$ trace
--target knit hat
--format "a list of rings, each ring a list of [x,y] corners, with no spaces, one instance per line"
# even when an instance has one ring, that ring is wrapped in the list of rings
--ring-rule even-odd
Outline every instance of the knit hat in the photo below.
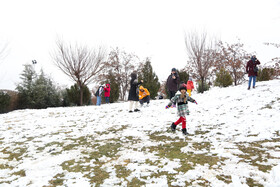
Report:
[[[187,90],[187,88],[183,85],[181,85],[179,89],[179,91],[184,90],[188,91]]]
[[[139,90],[144,90],[144,88],[145,87],[141,86],[140,85]]]
[[[172,71],[176,71],[176,68],[172,68],[171,72]]]

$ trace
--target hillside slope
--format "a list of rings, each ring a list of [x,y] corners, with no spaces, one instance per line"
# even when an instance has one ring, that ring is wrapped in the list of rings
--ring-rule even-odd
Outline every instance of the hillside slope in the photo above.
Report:
[[[184,186],[188,185],[209,186],[254,186],[258,185],[271,186],[280,186],[280,124],[279,120],[280,102],[280,80],[264,82],[257,82],[257,88],[248,91],[245,84],[240,86],[225,88],[214,88],[203,94],[193,94],[193,98],[197,100],[198,104],[188,103],[191,112],[187,119],[187,128],[190,133],[187,137],[182,135],[180,124],[174,134],[170,130],[170,124],[177,119],[176,108],[164,109],[169,100],[151,101],[150,106],[141,108],[141,112],[135,113],[128,113],[128,103],[118,103],[98,106],[59,108],[50,108],[42,110],[20,110],[0,115],[0,186],[89,186],[94,185],[99,186]]]

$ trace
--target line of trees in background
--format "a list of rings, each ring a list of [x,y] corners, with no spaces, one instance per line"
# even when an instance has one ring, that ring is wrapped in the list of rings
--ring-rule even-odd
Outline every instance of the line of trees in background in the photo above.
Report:
[[[231,44],[225,43],[221,41],[217,41],[213,38],[209,38],[206,32],[201,34],[197,32],[191,32],[185,34],[185,40],[186,50],[189,58],[186,67],[181,71],[185,71],[200,82],[197,90],[202,93],[206,90],[214,83],[215,86],[220,86],[225,87],[234,84],[235,86],[240,84],[245,81],[246,70],[245,72],[247,62],[254,53],[248,53],[244,48],[244,44],[241,43],[240,40],[236,43]],[[270,80],[280,75],[280,57],[272,58],[272,65],[261,64],[260,69],[258,73],[258,81]],[[279,48],[280,46],[279,44],[271,43],[265,43],[265,45],[271,45],[275,47]]]
[[[51,107],[92,105],[92,95],[100,85],[111,84],[111,91],[110,102],[122,101],[126,100],[130,82],[130,76],[132,72],[138,72],[138,80],[144,80],[143,86],[149,89],[152,100],[156,98],[159,92],[164,95],[167,95],[165,82],[160,83],[158,78],[152,67],[151,59],[149,58],[142,60],[136,55],[114,47],[106,56],[107,50],[103,47],[92,49],[85,45],[73,45],[61,40],[56,40],[57,47],[52,55],[55,65],[75,83],[69,88],[59,88],[42,70],[38,75],[33,66],[26,64],[21,75],[21,81],[17,86],[16,91],[0,91],[0,113],[2,113],[17,109],[33,108],[35,109]],[[233,44],[224,43],[208,37],[206,33],[200,34],[196,32],[185,34],[185,43],[188,56],[185,67],[179,71],[180,80],[186,83],[190,75],[198,82],[197,91],[201,93],[209,89],[210,85],[225,87],[232,85],[238,85],[244,82],[246,74],[245,69],[246,64],[250,57],[254,53],[249,53],[244,50],[244,45],[239,41]],[[280,57],[276,57],[272,59],[273,65],[262,64],[258,74],[257,81],[270,80],[280,75]],[[265,45],[271,46],[279,48],[280,44],[270,43],[265,43]],[[95,83],[96,87],[91,90],[87,86],[91,83]]]

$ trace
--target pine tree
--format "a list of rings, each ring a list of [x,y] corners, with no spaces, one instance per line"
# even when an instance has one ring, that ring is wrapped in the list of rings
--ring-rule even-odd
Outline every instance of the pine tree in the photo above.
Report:
[[[32,65],[26,64],[24,67],[23,73],[21,75],[22,82],[18,84],[16,88],[19,94],[19,96],[18,105],[20,109],[29,108],[33,108],[34,104],[34,95],[33,91],[34,91],[33,87],[35,79],[36,79],[37,75]]]
[[[215,86],[226,87],[230,86],[231,84],[232,86],[233,80],[231,76],[230,73],[223,68],[222,67],[218,73],[216,73]]]
[[[50,79],[44,74],[43,70],[41,70],[41,74],[38,76],[34,69],[32,65],[24,65],[25,69],[21,75],[22,82],[18,84],[16,89],[18,90],[19,96],[18,104],[20,108],[24,109],[25,108],[34,108],[38,109],[43,108],[60,106],[60,95]]]
[[[80,92],[81,94],[79,86],[76,84],[74,84],[74,85],[69,88],[71,89],[66,89],[67,91],[67,93],[70,105],[73,105],[80,106]],[[87,105],[91,104],[90,103],[91,95],[89,90],[87,86],[84,86],[83,89],[83,103]]]
[[[110,99],[109,97],[110,103],[112,103],[118,101],[119,97],[119,85],[116,79],[116,75],[115,77],[114,75],[111,71],[108,76],[108,79],[106,83],[109,83],[110,85],[111,90],[110,93]]]
[[[138,78],[139,80],[143,80],[143,86],[149,90],[151,99],[156,99],[154,98],[158,95],[158,91],[160,87],[160,85],[158,77],[153,71],[151,63],[149,59],[147,58],[145,63],[142,69],[140,70]]]

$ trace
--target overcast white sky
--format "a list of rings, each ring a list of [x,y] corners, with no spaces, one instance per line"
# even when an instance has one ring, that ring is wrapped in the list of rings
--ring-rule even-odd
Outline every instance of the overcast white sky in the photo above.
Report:
[[[193,30],[205,30],[210,34],[225,42],[231,43],[236,42],[239,37],[248,52],[255,52],[262,63],[266,63],[272,58],[280,55],[280,49],[263,45],[264,42],[280,43],[280,0],[175,0],[171,1],[159,0],[143,0],[139,1],[129,0],[47,0],[0,0],[0,48],[5,43],[9,44],[9,50],[5,59],[0,62],[0,89],[15,89],[16,85],[20,80],[19,76],[23,69],[23,64],[30,63],[33,59],[37,60],[36,71],[42,69],[53,78],[56,83],[71,85],[69,78],[62,74],[53,64],[50,54],[54,49],[56,37],[61,36],[67,41],[85,43],[91,47],[105,45],[109,48],[118,46],[128,52],[133,52],[141,58],[150,57],[154,70],[161,80],[165,80],[173,67],[181,69],[186,65],[187,58],[184,41],[184,33]]]

